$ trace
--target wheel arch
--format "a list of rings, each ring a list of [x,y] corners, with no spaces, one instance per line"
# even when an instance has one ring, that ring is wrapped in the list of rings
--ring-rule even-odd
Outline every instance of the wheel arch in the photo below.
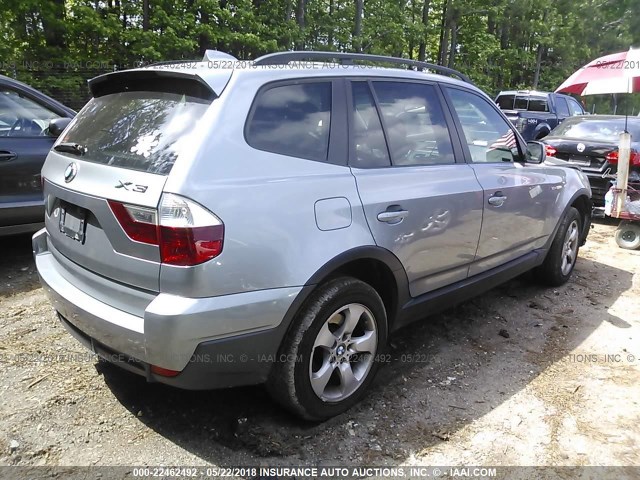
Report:
[[[292,328],[294,317],[317,286],[333,278],[341,276],[351,276],[371,285],[378,293],[382,299],[385,306],[389,331],[393,328],[392,326],[402,306],[408,301],[409,295],[408,282],[405,270],[399,259],[392,253],[384,248],[372,245],[353,248],[338,255],[327,262],[310,277],[287,313],[286,317],[288,321],[287,331]]]
[[[534,132],[534,136],[535,140],[539,140],[543,138],[549,134],[551,130],[550,126],[546,123],[541,123],[536,126],[536,128]]]
[[[587,235],[588,235],[591,223],[592,207],[592,202],[587,194],[578,194],[578,196],[573,199],[571,203],[571,206],[577,209],[580,214],[582,220],[580,242],[581,247],[586,241]]]

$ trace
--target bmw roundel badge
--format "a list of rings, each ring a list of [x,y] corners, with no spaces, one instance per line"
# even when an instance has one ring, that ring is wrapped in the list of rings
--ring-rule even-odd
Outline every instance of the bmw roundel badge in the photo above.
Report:
[[[73,162],[69,164],[65,170],[64,175],[64,179],[66,183],[70,182],[76,177],[78,169],[77,164]]]

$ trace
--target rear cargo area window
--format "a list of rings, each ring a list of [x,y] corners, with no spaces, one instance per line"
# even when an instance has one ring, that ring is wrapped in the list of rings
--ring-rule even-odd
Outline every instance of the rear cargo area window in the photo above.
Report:
[[[72,126],[67,132],[61,142],[79,144],[87,149],[82,160],[163,175],[167,175],[180,154],[193,146],[188,136],[193,130],[196,123],[202,116],[212,101],[176,93],[134,91],[115,93],[92,99],[77,116]]]
[[[331,115],[331,82],[310,83],[292,84],[273,87],[260,93],[246,129],[246,139],[249,145],[257,149],[300,158],[318,161],[327,161]]]

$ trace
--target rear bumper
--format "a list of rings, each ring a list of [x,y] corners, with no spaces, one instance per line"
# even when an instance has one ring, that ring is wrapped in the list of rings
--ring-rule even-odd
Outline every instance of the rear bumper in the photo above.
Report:
[[[45,229],[33,236],[33,247],[37,269],[43,286],[65,326],[78,339],[95,353],[134,372],[145,375],[148,380],[157,381],[188,389],[203,389],[260,383],[266,379],[276,355],[288,323],[283,321],[302,287],[296,287],[264,290],[210,298],[187,298],[161,293],[154,297],[144,311],[143,316],[136,316],[98,300],[80,289],[63,276],[63,267],[49,250]],[[182,372],[174,377],[159,376],[150,371],[151,365]]]

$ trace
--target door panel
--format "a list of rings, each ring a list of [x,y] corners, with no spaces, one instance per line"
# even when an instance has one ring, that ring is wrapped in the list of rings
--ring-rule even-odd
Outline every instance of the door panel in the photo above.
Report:
[[[15,225],[25,223],[43,222],[43,211],[44,213],[40,173],[47,154],[53,144],[54,139],[45,137],[37,138],[14,138],[0,137],[0,152],[10,152],[15,155],[11,158],[0,158],[0,226]]]
[[[515,162],[507,164],[474,164],[473,168],[484,191],[484,207],[483,224],[476,259],[469,272],[470,276],[498,266],[525,254],[535,248],[541,247],[546,241],[545,223],[555,202],[548,197],[557,197],[557,192],[553,181],[549,181],[544,166],[525,165]],[[501,197],[502,202],[496,202]]]
[[[547,176],[545,166],[522,163],[523,155],[520,151],[516,134],[511,125],[498,111],[493,104],[476,93],[456,88],[446,88],[451,107],[457,116],[467,148],[471,166],[483,190],[483,202],[484,208],[482,230],[475,260],[469,271],[471,276],[501,265],[543,245],[546,239],[545,221],[551,213],[554,202],[548,196],[557,196],[555,181]]]
[[[40,174],[45,158],[55,139],[48,136],[46,132],[50,119],[60,117],[58,115],[32,99],[28,98],[9,88],[0,87],[0,227],[4,226],[43,222],[44,210]]]
[[[391,251],[400,259],[407,273],[410,291],[414,297],[467,277],[468,269],[475,256],[482,220],[482,190],[470,165],[455,163],[454,148],[438,92],[432,85],[400,82],[372,82],[376,98],[365,82],[353,82],[351,121],[352,143],[350,160],[369,227],[377,244]],[[371,168],[354,168],[367,165]]]
[[[352,169],[370,228],[377,244],[391,251],[400,259],[407,273],[411,296],[416,296],[466,278],[469,265],[474,259],[482,221],[482,192],[471,167],[462,164],[440,166],[378,169]],[[391,214],[400,211],[398,216],[385,221],[384,214]]]

